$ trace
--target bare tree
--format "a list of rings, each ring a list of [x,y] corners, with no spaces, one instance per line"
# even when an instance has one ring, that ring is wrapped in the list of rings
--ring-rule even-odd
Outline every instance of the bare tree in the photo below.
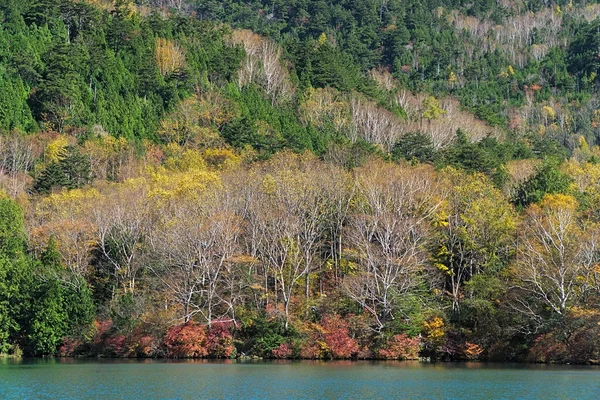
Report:
[[[427,258],[425,248],[428,237],[426,226],[430,217],[439,204],[433,199],[434,183],[428,173],[416,174],[401,167],[377,166],[372,165],[358,177],[358,209],[350,218],[348,237],[358,259],[359,271],[354,277],[347,278],[344,282],[345,292],[371,314],[376,323],[376,330],[380,332],[386,320],[395,319],[397,297],[410,291],[419,283],[418,274],[424,268]]]
[[[168,290],[174,302],[182,307],[182,317],[186,323],[196,314],[201,314],[209,326],[215,318],[217,311],[223,302],[228,302],[227,313],[233,306],[232,301],[223,297],[222,284],[224,274],[231,271],[232,257],[238,252],[238,238],[241,231],[239,217],[232,212],[222,200],[218,191],[211,191],[204,194],[198,199],[180,199],[174,203],[170,212],[162,216],[160,227],[153,233],[152,242],[154,250],[162,262],[153,269]]]
[[[558,315],[564,315],[570,306],[578,304],[593,281],[594,268],[598,261],[598,250],[597,246],[598,226],[587,226],[577,218],[577,204],[572,197],[561,195],[548,195],[540,206],[534,205],[528,209],[522,238],[519,243],[517,264],[514,271],[517,280],[514,288],[532,296],[516,296],[512,303],[515,309],[533,318],[539,318],[540,304]],[[535,300],[533,304],[529,301],[531,297]]]
[[[260,202],[254,204],[253,219],[260,236],[258,252],[260,258],[268,267],[276,282],[276,295],[281,295],[286,319],[286,330],[289,324],[289,306],[296,287],[301,280],[306,279],[305,296],[309,297],[309,273],[317,268],[318,252],[326,227],[325,220],[326,198],[320,184],[326,176],[315,174],[311,169],[315,164],[295,155],[283,154],[272,162],[263,178],[263,196]]]
[[[0,136],[0,177],[2,185],[7,191],[13,197],[25,190],[24,183],[27,182],[26,175],[33,166],[35,158],[33,152],[33,148],[24,137],[16,133],[13,133],[6,136]]]
[[[256,83],[262,86],[271,98],[273,103],[280,101],[289,99],[294,93],[294,88],[290,80],[287,68],[282,63],[282,48],[273,42],[247,30],[235,30],[232,35],[232,40],[234,44],[241,44],[244,48],[246,55],[239,73],[239,82],[240,86],[253,83]]]
[[[132,184],[132,186],[126,187],[114,188],[101,197],[89,216],[91,222],[96,228],[96,241],[98,250],[100,254],[100,264],[114,280],[114,288],[120,287],[124,293],[134,294],[136,281],[139,272],[144,266],[143,258],[147,244],[148,233],[152,224],[151,219],[152,215],[147,196],[146,189],[143,185]]]

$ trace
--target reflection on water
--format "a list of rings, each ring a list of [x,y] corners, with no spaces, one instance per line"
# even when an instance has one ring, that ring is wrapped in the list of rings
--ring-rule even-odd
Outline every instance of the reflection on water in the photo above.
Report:
[[[443,363],[344,361],[334,362],[316,361],[162,360],[148,359],[138,360],[106,359],[100,360],[70,359],[0,359],[0,398],[121,398],[126,399],[175,398],[270,398],[277,399],[300,398],[345,398],[362,399],[373,398],[448,399],[480,398],[533,399],[574,398],[589,399],[598,398],[600,391],[600,368],[544,365],[516,365],[472,363]]]

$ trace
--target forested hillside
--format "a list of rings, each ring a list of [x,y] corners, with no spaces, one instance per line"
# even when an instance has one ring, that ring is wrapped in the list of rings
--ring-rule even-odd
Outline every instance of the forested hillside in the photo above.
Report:
[[[591,2],[387,0],[200,1],[166,0],[6,0],[0,6],[0,354],[129,357],[209,357],[434,359],[596,363],[600,362],[600,101],[599,94],[600,5]]]

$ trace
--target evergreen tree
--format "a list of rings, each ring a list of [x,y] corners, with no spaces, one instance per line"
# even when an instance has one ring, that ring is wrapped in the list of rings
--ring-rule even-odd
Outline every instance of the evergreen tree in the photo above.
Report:
[[[92,179],[91,170],[91,166],[89,158],[81,154],[77,148],[72,146],[68,146],[60,152],[58,161],[50,163],[41,173],[35,182],[33,189],[35,192],[45,194],[53,190],[62,188],[71,189],[79,188],[89,183]]]

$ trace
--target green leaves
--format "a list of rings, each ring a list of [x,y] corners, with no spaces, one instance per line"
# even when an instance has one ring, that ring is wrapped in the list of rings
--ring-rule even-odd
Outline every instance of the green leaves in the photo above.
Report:
[[[537,171],[538,172],[519,186],[513,200],[516,205],[524,208],[530,204],[540,202],[546,194],[563,194],[567,192],[573,179],[561,172],[556,164],[550,161],[546,161]]]
[[[71,189],[79,188],[89,183],[92,179],[91,172],[91,166],[89,158],[81,154],[77,148],[69,146],[62,150],[58,161],[50,163],[42,172],[34,184],[34,192],[46,194],[53,190],[62,188]]]
[[[46,249],[42,254],[41,264],[26,256],[22,211],[13,201],[3,198],[0,202],[0,353],[5,353],[11,350],[16,343],[25,347],[29,354],[55,354],[58,346],[66,335],[77,333],[80,328],[89,325],[93,319],[95,308],[90,291],[85,282],[78,281],[79,277],[73,277],[64,271],[54,240],[51,238]]]

